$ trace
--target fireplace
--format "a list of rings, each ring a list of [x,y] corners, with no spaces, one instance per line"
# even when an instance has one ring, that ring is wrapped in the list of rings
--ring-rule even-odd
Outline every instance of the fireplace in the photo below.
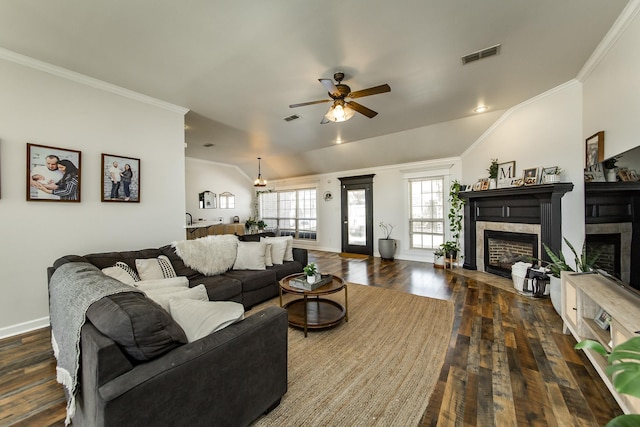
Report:
[[[464,213],[464,268],[474,270],[487,271],[489,263],[485,257],[485,231],[489,230],[534,235],[536,240],[530,243],[532,256],[549,262],[548,255],[542,249],[543,243],[556,253],[562,248],[562,225],[561,200],[564,194],[573,189],[573,183],[557,183],[514,188],[507,188],[491,190],[462,192],[459,196],[465,200]]]
[[[519,261],[530,262],[532,258],[538,258],[538,236],[535,234],[510,232],[506,231],[484,230],[484,270],[487,272],[510,278],[512,265]]]
[[[612,275],[620,279],[621,277],[621,262],[620,258],[621,240],[620,234],[588,234],[586,237],[586,251],[587,255],[595,253],[599,253],[594,265],[598,268],[603,270]]]

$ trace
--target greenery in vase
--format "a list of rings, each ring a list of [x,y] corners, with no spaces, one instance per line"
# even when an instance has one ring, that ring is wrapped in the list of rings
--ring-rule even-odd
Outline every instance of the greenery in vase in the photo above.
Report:
[[[317,272],[317,267],[315,263],[308,263],[303,269],[303,270],[307,277],[308,276],[314,276]]]
[[[599,342],[591,340],[584,340],[575,345],[575,349],[590,349],[602,355],[607,358],[607,364],[606,373],[611,379],[616,390],[621,393],[640,398],[640,337],[636,336],[623,343],[616,345],[610,353],[607,352],[603,345]],[[640,425],[640,414],[626,414],[615,417],[607,423],[605,427],[628,427]]]
[[[390,239],[390,236],[394,227],[394,225],[389,224],[382,222],[380,222],[379,227],[382,228],[385,236],[384,239],[386,240]]]
[[[492,159],[491,162],[490,166],[487,170],[490,179],[496,179],[498,175],[498,159]]]

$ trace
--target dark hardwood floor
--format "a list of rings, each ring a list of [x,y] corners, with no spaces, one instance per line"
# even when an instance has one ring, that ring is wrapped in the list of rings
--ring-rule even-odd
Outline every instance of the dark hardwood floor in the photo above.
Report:
[[[432,264],[408,261],[383,261],[378,258],[363,260],[344,258],[334,253],[310,251],[309,260],[317,263],[321,272],[339,275],[348,281],[452,301],[455,307],[455,319],[448,352],[435,389],[430,398],[421,426],[602,426],[610,419],[622,412],[584,355],[574,350],[575,339],[562,333],[561,320],[547,299],[531,299],[507,290],[510,281],[489,275],[460,269],[448,270],[434,269]],[[0,426],[27,425],[40,426],[63,425],[65,403],[62,388],[55,381],[55,361],[52,355],[48,328],[0,341]]]

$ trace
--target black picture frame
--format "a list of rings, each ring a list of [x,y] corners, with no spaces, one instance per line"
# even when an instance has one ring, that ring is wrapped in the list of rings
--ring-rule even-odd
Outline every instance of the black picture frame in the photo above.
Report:
[[[126,203],[140,203],[141,195],[141,181],[140,166],[141,160],[137,158],[111,154],[102,153],[101,170],[101,202]],[[114,182],[112,178],[115,173],[114,168],[118,170],[120,181]],[[127,181],[126,171],[131,170],[131,175]]]
[[[498,164],[497,187],[502,188],[510,187],[513,178],[515,178],[516,171],[515,167],[516,163],[515,161],[511,161]]]
[[[27,143],[26,188],[26,201],[79,203],[81,199],[81,151],[57,147]]]

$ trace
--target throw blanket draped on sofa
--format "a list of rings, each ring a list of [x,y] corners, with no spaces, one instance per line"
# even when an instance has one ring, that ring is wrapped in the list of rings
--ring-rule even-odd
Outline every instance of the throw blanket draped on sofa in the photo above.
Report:
[[[172,242],[177,254],[183,261],[185,265],[205,275],[215,275],[224,273],[232,268],[236,259],[238,240],[237,236],[233,235],[212,235],[197,239]]]
[[[80,262],[70,262],[59,267],[52,276],[49,285],[50,322],[52,333],[52,344],[57,363],[57,381],[65,387],[67,402],[67,417],[64,424],[68,425],[75,412],[75,395],[77,391],[77,384],[79,361],[80,332],[86,318],[86,312],[91,304],[106,296],[124,292],[140,292],[133,288],[103,274],[98,268],[91,264]]]

